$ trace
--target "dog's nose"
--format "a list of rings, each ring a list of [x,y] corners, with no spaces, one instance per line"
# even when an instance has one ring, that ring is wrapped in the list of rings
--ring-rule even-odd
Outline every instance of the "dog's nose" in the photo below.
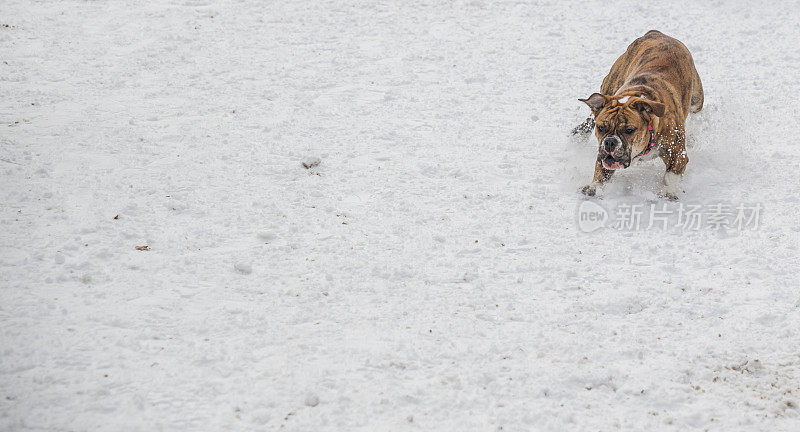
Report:
[[[603,141],[602,143],[604,148],[607,153],[613,153],[617,145],[619,144],[617,139],[613,137],[606,137]]]

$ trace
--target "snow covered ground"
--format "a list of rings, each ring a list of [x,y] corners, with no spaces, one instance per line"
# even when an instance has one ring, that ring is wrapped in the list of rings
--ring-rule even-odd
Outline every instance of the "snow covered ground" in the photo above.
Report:
[[[800,430],[800,309],[797,127],[800,57],[796,2],[654,2],[390,1],[1,1],[0,12],[0,431],[377,430],[459,431],[472,430]],[[706,109],[688,120],[689,160],[682,203],[666,203],[655,197],[664,165],[655,162],[623,171],[594,203],[613,213],[621,206],[745,205],[763,208],[756,229],[605,228],[587,234],[578,229],[579,187],[590,180],[596,143],[567,134],[589,111],[576,99],[594,93],[614,60],[632,40],[653,27],[678,38],[691,49],[706,91]],[[300,164],[307,157],[320,157],[321,165],[305,170]]]

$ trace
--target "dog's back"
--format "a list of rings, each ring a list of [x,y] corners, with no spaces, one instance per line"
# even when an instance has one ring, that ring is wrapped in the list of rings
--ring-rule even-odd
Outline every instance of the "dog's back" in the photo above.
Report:
[[[681,42],[656,30],[652,30],[632,42],[627,49],[616,61],[601,85],[601,93],[610,96],[640,87],[652,89],[653,92],[659,95],[662,103],[673,105],[673,112],[682,114],[684,120],[689,111],[697,112],[702,109],[704,99],[702,85],[690,52]]]

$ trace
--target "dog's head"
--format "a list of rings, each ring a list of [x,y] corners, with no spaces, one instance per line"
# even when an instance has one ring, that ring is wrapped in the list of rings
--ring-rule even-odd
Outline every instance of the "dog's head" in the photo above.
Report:
[[[632,158],[645,150],[650,138],[648,126],[652,123],[652,118],[663,116],[665,109],[664,104],[635,96],[608,96],[595,93],[586,99],[579,99],[590,107],[595,117],[595,132],[599,143],[598,160],[605,169],[612,170],[620,168],[626,168],[630,165]]]

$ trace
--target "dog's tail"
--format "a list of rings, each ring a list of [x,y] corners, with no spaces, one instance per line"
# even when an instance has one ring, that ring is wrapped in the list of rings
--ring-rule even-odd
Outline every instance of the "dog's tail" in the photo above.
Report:
[[[593,130],[595,126],[594,117],[589,116],[583,123],[573,128],[572,133],[574,135],[583,135],[585,136],[590,134]]]

